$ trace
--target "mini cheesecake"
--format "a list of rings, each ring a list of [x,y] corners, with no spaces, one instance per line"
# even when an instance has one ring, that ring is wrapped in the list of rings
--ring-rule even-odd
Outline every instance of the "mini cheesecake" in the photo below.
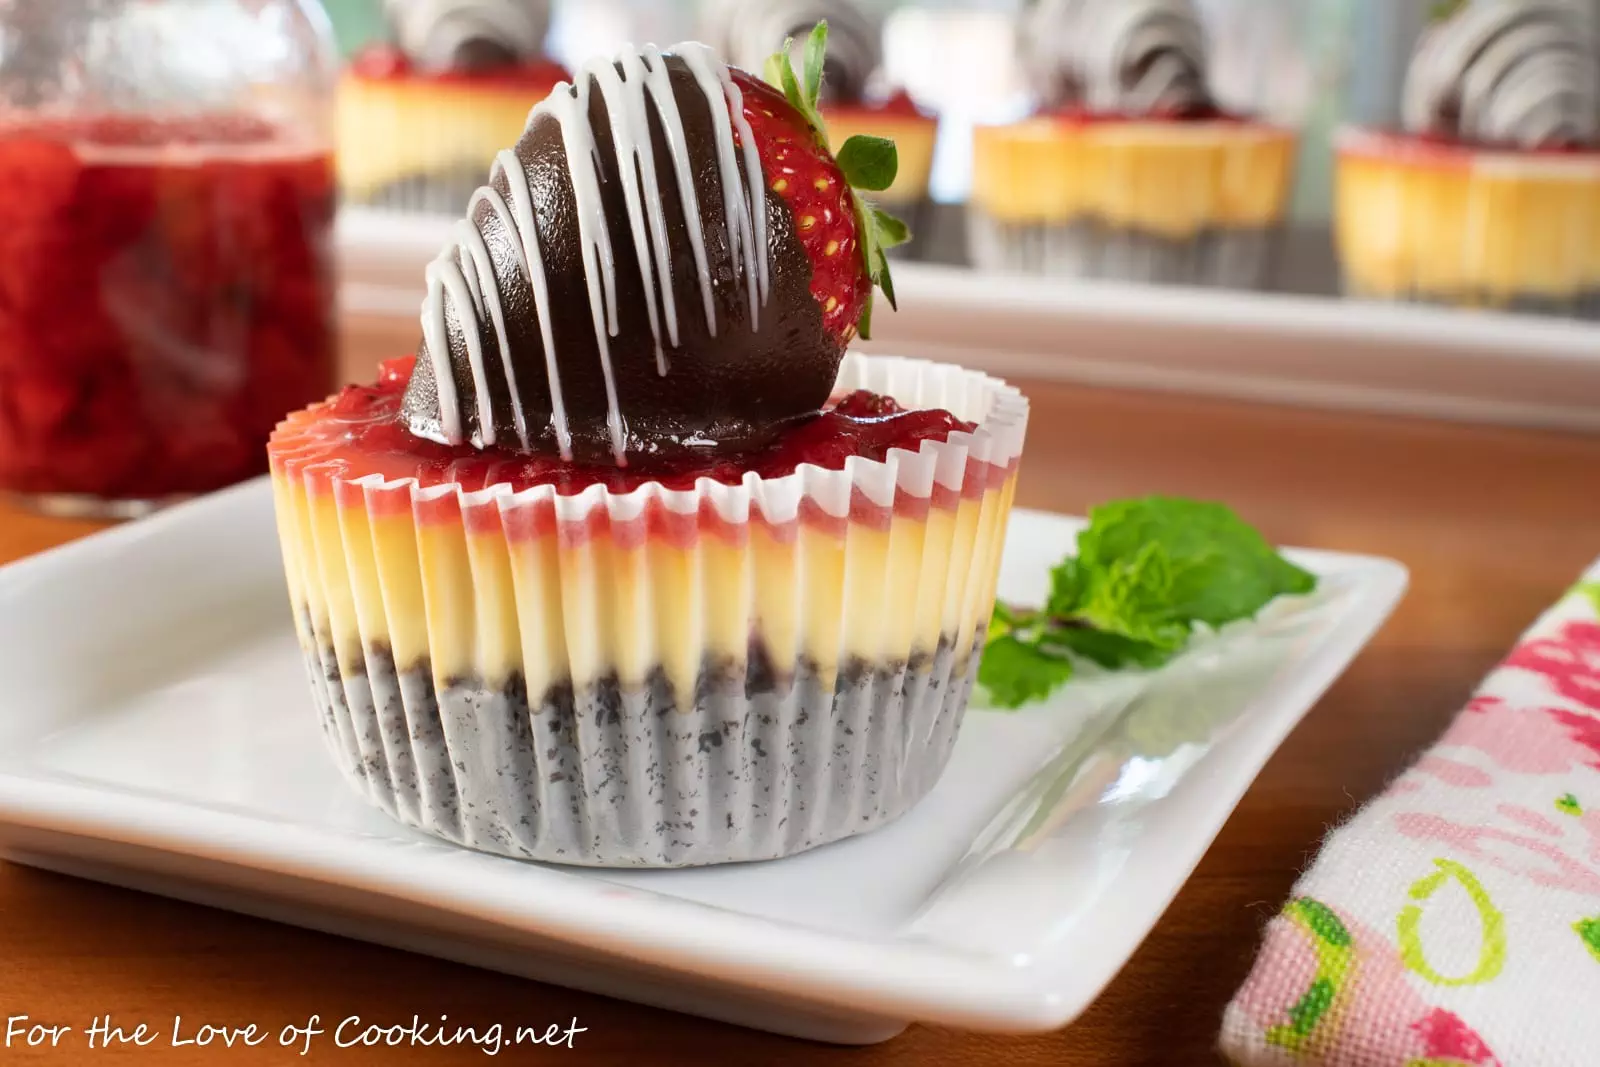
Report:
[[[1296,142],[1293,132],[1220,109],[1208,87],[1206,38],[1192,0],[1036,0],[1019,23],[1019,50],[1041,110],[1030,119],[975,130],[969,217],[969,252],[980,269],[1119,280],[1258,288],[1268,283],[1291,189]]]
[[[487,70],[430,72],[417,69],[403,54],[388,46],[377,46],[360,53],[341,77],[336,100],[336,128],[339,189],[344,202],[411,211],[457,215],[481,182],[497,152],[519,137],[530,110],[569,74],[554,62],[538,61]]]
[[[898,817],[932,788],[952,751],[986,632],[1027,417],[1027,401],[1003,382],[953,366],[845,354],[848,342],[870,328],[874,286],[890,291],[883,251],[899,228],[885,213],[865,210],[815,123],[816,98],[782,94],[695,43],[595,59],[535,110],[427,271],[418,355],[283,422],[268,449],[291,602],[330,752],[356,790],[401,821],[455,843],[518,858],[601,866],[672,866],[776,858],[865,831]]]
[[[551,16],[549,0],[383,0],[390,40],[363,49],[348,67],[339,83],[336,114],[341,192],[346,202],[397,210],[456,216],[481,183],[498,150],[516,141],[531,109],[568,75],[543,53]]]
[[[1257,288],[1266,283],[1291,188],[1296,139],[1290,131],[1217,113],[1170,118],[1121,116],[1068,111],[1002,126],[980,127],[975,134],[973,186],[970,197],[972,255],[980,268],[1115,279]]]
[[[1336,187],[1336,233],[1347,290],[1354,296],[1539,313],[1600,317],[1600,151],[1496,152],[1450,143],[1352,129],[1339,139]]]
[[[1335,231],[1347,292],[1366,298],[1600,318],[1600,51],[1569,8],[1557,3],[1491,1],[1465,7],[1430,28],[1419,43],[1407,78],[1403,131],[1346,129],[1337,144]]]
[[[994,435],[943,411],[901,411],[885,396],[852,392],[826,414],[737,465],[629,473],[496,452],[416,446],[397,427],[401,378],[357,389],[288,420],[270,447],[280,532],[298,631],[329,741],[352,784],[399,819],[458,843],[514,856],[584,864],[666,866],[786,856],[894,819],[927,792],[948,758],[982,650],[1017,461]],[[858,360],[843,379],[897,384],[911,403],[964,393],[988,424],[1018,434],[1024,407],[1001,383],[954,368]]]

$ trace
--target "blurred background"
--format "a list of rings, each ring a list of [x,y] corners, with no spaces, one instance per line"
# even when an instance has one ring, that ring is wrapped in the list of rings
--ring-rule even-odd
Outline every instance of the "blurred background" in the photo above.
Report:
[[[1300,132],[1283,238],[1266,289],[1330,295],[1340,292],[1340,275],[1331,229],[1334,200],[1334,136],[1342,124],[1393,126],[1399,122],[1401,93],[1414,45],[1430,17],[1439,11],[1439,0],[1197,0],[1209,35],[1211,85],[1220,103],[1230,111],[1264,117]],[[860,0],[857,6],[882,19],[885,81],[903,88],[939,122],[937,148],[928,185],[929,199],[941,207],[919,231],[916,255],[929,261],[963,265],[971,259],[959,210],[973,189],[973,128],[1018,119],[1037,105],[1018,57],[1019,23],[1028,0]],[[625,41],[667,42],[704,35],[707,0],[555,0],[548,44],[550,56],[569,67]],[[382,0],[325,0],[342,53],[349,56],[388,34]],[[1600,0],[1571,0],[1574,10],[1593,19],[1600,14]]]
[[[747,69],[824,15],[832,34],[822,114],[835,145],[852,132],[894,137],[900,176],[878,198],[909,222],[916,239],[895,252],[899,313],[874,320],[873,348],[967,364],[1006,376],[1600,433],[1600,0],[1109,0],[0,0],[0,415],[0,488],[53,511],[125,515],[257,474],[275,421],[392,354],[414,351],[425,274],[499,151],[518,141],[531,108],[582,63],[626,43],[706,39]]]

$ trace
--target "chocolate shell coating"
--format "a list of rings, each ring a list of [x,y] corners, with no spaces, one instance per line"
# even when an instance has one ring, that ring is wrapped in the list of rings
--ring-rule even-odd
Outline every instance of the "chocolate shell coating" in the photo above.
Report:
[[[598,88],[591,91],[587,116],[595,141],[604,218],[614,260],[616,328],[609,338],[609,359],[629,459],[695,452],[734,452],[761,446],[793,422],[817,413],[829,397],[844,351],[823,329],[821,310],[810,292],[811,268],[787,205],[762,179],[770,277],[769,295],[752,310],[747,279],[730,248],[711,102],[682,57],[669,53],[664,58],[698,200],[698,220],[686,220],[670,144],[654,103],[645,110],[663,209],[678,327],[677,345],[668,338],[659,276],[649,288],[641,276],[606,102]],[[552,327],[553,361],[547,365],[534,287],[521,265],[518,233],[488,201],[478,197],[469,222],[480,233],[490,255],[529,448],[556,453],[551,380],[558,383],[576,461],[616,463],[604,374],[579,231],[578,206],[559,117],[541,109],[513,151],[531,191]],[[446,299],[444,320],[461,426],[479,427],[479,396],[464,331],[476,331],[497,445],[518,448],[511,394],[493,316]],[[441,440],[439,394],[425,338],[402,407],[413,433]],[[708,322],[689,230],[691,223],[702,230],[713,298],[715,331]],[[660,373],[648,311],[656,300],[666,372]],[[497,170],[491,186],[510,203],[510,176]],[[469,274],[475,269],[459,246],[450,250]]]

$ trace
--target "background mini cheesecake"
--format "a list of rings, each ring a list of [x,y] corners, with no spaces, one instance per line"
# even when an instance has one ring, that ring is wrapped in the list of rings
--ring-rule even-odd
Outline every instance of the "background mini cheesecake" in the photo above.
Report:
[[[1600,46],[1571,6],[1548,0],[1480,0],[1459,6],[1424,33],[1408,71],[1401,131],[1345,130],[1337,146],[1336,234],[1347,292],[1360,297],[1600,318]]]
[[[1191,0],[1034,0],[1019,22],[1019,50],[1042,110],[1028,120],[975,130],[969,218],[969,256],[980,269],[1121,280],[1257,288],[1268,283],[1292,184],[1296,137],[1291,131],[1220,110],[1208,89],[1206,37]]]
[[[357,54],[343,73],[337,93],[336,122],[340,192],[344,202],[410,212],[458,215],[485,175],[496,153],[519,137],[530,110],[569,74],[542,51],[550,20],[549,0],[386,0],[392,40],[373,44]]]

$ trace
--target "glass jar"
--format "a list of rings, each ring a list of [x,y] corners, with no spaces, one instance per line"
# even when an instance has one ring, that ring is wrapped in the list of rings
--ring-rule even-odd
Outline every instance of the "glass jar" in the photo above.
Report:
[[[266,437],[283,415],[333,391],[336,372],[331,234],[335,202],[330,130],[336,59],[326,14],[314,0],[0,0],[0,489],[48,512],[115,517],[136,515],[175,499],[216,489],[266,471]]]

